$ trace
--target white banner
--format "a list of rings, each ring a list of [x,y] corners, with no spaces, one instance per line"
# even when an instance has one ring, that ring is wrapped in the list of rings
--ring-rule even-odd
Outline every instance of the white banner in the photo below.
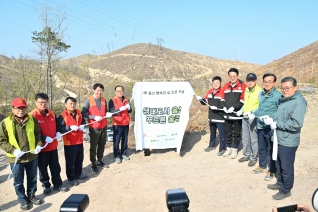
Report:
[[[177,148],[177,153],[180,154],[180,151],[184,133],[189,119],[189,108],[193,98],[194,92],[189,82],[139,82],[134,85],[132,97],[134,99],[135,109],[135,127],[134,129],[136,145],[136,150],[149,149],[154,149]]]

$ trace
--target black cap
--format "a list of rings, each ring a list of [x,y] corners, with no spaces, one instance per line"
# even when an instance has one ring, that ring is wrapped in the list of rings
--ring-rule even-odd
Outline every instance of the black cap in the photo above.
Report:
[[[246,76],[246,80],[256,80],[257,78],[257,77],[254,73],[250,73]]]

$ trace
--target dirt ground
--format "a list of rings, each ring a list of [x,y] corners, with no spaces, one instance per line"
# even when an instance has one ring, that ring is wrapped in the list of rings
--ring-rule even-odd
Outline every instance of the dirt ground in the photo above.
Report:
[[[128,152],[131,159],[120,164],[116,164],[112,154],[111,143],[107,144],[103,160],[111,167],[107,169],[99,169],[99,174],[94,174],[90,171],[89,152],[89,143],[84,143],[85,153],[83,173],[88,175],[87,179],[80,182],[79,186],[71,187],[69,192],[63,193],[54,192],[46,197],[42,192],[41,185],[38,181],[38,190],[37,195],[45,201],[41,206],[34,206],[29,210],[34,212],[45,211],[58,211],[64,200],[72,194],[88,194],[90,202],[86,212],[107,211],[111,212],[124,211],[151,211],[158,212],[167,211],[165,195],[167,189],[184,188],[190,200],[189,211],[194,212],[225,211],[271,211],[272,207],[300,203],[312,207],[311,202],[312,195],[318,186],[318,144],[317,140],[318,134],[318,116],[314,106],[318,104],[315,96],[310,96],[310,102],[301,137],[301,143],[296,153],[295,172],[295,182],[291,197],[277,202],[270,197],[277,192],[265,188],[270,183],[275,183],[274,179],[268,182],[264,180],[265,173],[256,175],[251,173],[252,169],[256,167],[248,167],[246,163],[238,163],[238,159],[243,155],[240,151],[237,159],[226,158],[217,156],[215,151],[206,153],[203,149],[208,145],[209,134],[204,131],[190,133],[185,135],[180,156],[173,149],[159,150],[151,150],[151,155],[146,157],[142,151],[138,152],[131,147]],[[3,151],[0,151],[0,211],[21,211],[13,187],[13,179],[6,181],[10,171]],[[62,168],[61,175],[65,185],[69,187],[65,172],[65,164],[63,147],[61,142],[59,148],[60,163]],[[203,111],[204,116],[208,115]]]

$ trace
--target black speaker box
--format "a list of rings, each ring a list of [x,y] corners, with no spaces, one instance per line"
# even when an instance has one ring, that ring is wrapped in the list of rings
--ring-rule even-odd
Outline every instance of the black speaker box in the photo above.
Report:
[[[187,209],[189,206],[190,201],[184,189],[182,188],[178,188],[180,189],[170,189],[166,191],[166,203],[169,210],[170,211],[185,211],[181,209]]]
[[[65,212],[69,211],[76,212],[84,212],[87,207],[88,207],[89,203],[89,198],[87,194],[72,194],[64,201],[60,208],[60,212]]]

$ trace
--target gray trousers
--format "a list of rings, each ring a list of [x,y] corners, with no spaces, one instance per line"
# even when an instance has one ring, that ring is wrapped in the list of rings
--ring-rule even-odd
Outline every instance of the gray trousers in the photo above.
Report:
[[[242,122],[242,137],[243,153],[244,157],[250,157],[250,160],[257,160],[258,158],[258,144],[257,127],[257,123],[255,118],[251,123],[249,120],[250,119],[244,119],[243,117]]]

